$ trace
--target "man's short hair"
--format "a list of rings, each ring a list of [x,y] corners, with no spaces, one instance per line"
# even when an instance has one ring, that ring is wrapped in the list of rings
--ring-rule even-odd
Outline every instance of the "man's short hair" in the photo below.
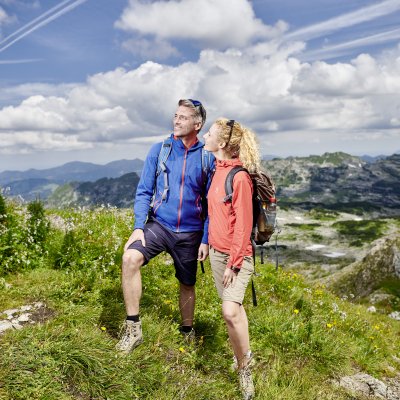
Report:
[[[194,112],[194,119],[196,123],[199,122],[201,123],[200,131],[204,125],[206,121],[206,111],[204,107],[201,102],[197,100],[187,99],[182,99],[178,101],[178,106],[182,106],[190,108],[195,111]]]

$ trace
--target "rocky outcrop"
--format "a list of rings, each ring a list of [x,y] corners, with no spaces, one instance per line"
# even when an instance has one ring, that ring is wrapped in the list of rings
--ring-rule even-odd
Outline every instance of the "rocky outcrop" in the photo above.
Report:
[[[367,296],[380,287],[383,282],[394,280],[400,280],[400,235],[394,234],[377,240],[372,244],[372,248],[362,260],[354,263],[334,274],[324,279],[324,283],[339,295],[347,295],[351,293],[357,298]]]
[[[8,309],[0,312],[0,316],[5,314],[5,319],[0,319],[0,335],[4,333],[10,329],[16,329],[20,330],[26,325],[34,324],[42,322],[50,318],[54,315],[54,311],[48,308],[44,303],[40,302],[34,302],[36,303],[21,306],[21,307],[12,309]]]
[[[385,399],[390,400],[400,400],[400,389],[398,380],[392,380],[387,384],[365,373],[359,373],[351,376],[342,377],[339,381],[335,382],[338,386],[342,387],[352,394],[363,396],[363,398]]]

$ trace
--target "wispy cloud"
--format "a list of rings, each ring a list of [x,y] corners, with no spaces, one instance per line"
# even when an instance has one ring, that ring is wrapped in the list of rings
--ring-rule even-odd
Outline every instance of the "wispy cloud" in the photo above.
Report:
[[[46,25],[56,19],[67,13],[73,9],[84,3],[89,0],[65,0],[42,14],[38,17],[23,26],[2,40],[0,42],[0,53],[2,52],[17,42],[38,29]]]
[[[383,43],[386,43],[400,39],[400,28],[388,31],[387,31],[353,40],[337,44],[324,47],[317,50],[306,52],[302,55],[303,60],[305,58],[308,60],[315,60],[320,58],[329,59],[333,58],[352,52],[353,49],[367,46],[371,46]]]
[[[400,10],[400,0],[386,0],[380,3],[361,8],[355,11],[343,14],[337,17],[293,31],[285,35],[285,39],[307,40],[322,36],[329,33],[339,30],[343,28],[349,27],[387,15],[396,11]]]
[[[42,60],[40,59],[17,59],[15,60],[0,60],[0,65],[11,64],[22,64],[27,63],[38,62]]]

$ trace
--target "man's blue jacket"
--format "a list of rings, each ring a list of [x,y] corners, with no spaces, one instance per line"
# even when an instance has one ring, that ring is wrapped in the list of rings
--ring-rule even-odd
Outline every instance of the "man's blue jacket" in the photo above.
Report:
[[[150,215],[169,230],[176,232],[191,232],[203,230],[202,243],[208,243],[208,216],[204,221],[204,216],[208,211],[203,209],[202,199],[206,196],[211,182],[214,159],[211,155],[211,165],[206,176],[204,176],[202,165],[202,150],[203,144],[199,141],[187,150],[180,138],[175,139],[172,133],[172,148],[166,163],[168,176],[169,188],[166,200],[162,201],[162,196],[164,189],[164,174],[162,170],[156,179],[159,154],[163,143],[158,143],[152,146],[147,156],[137,189],[134,207],[135,219],[134,229],[143,229],[147,219],[154,190],[156,188],[153,206]]]

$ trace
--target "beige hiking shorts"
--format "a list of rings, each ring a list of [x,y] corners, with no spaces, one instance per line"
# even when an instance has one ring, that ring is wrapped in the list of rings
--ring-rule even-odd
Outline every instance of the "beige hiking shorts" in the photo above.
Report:
[[[227,263],[229,259],[229,255],[218,251],[211,246],[209,254],[212,271],[216,288],[217,288],[218,294],[222,301],[231,301],[242,304],[247,286],[254,271],[253,261],[252,257],[248,256],[245,257],[241,268],[237,275],[236,279],[233,285],[231,284],[225,289],[222,282]]]

